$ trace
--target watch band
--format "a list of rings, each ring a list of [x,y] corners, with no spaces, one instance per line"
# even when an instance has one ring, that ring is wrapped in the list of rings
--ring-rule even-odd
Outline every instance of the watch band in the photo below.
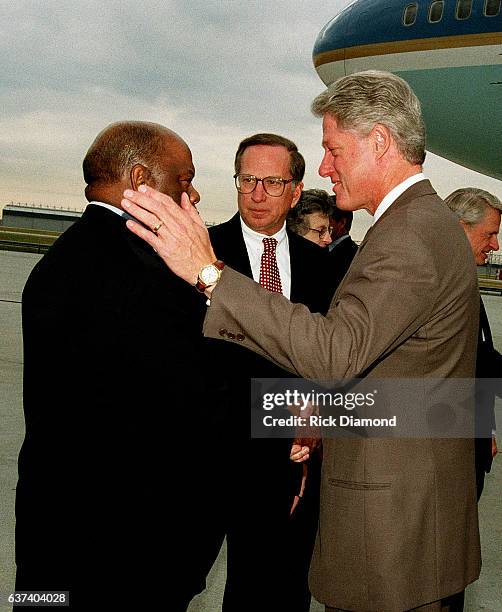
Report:
[[[225,268],[225,263],[221,260],[217,260],[210,265],[214,266],[219,272],[218,277],[214,283],[207,284],[203,282],[199,274],[195,287],[200,293],[204,293],[207,287],[211,286],[217,283],[221,274],[221,271]],[[203,266],[206,267],[208,266]]]

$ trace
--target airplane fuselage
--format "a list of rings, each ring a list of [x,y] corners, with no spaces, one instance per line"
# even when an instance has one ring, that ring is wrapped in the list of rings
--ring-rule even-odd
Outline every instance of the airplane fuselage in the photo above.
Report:
[[[314,64],[321,79],[327,84],[346,74],[369,69],[389,70],[407,80],[420,98],[427,127],[427,148],[450,160],[493,177],[502,179],[502,12],[500,0],[370,0],[356,0],[325,26],[317,38],[313,53]]]

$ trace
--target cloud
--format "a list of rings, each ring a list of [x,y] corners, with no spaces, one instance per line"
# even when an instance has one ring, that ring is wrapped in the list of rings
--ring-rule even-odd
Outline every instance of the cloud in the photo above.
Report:
[[[197,168],[196,186],[201,191],[203,216],[217,222],[229,217],[235,211],[236,199],[232,178],[234,153],[239,140],[257,131],[279,132],[295,141],[307,160],[306,186],[330,189],[329,182],[317,176],[321,135],[319,121],[308,112],[312,98],[324,88],[313,69],[311,54],[318,31],[350,0],[295,2],[291,0],[237,2],[230,0],[145,0],[140,3],[123,0],[93,0],[37,2],[30,0],[4,0],[0,5],[0,47],[2,67],[0,86],[0,206],[11,199],[83,207],[81,159],[97,133],[107,124],[122,119],[142,119],[162,123],[180,133],[191,146]],[[458,173],[451,164],[436,164],[432,155],[430,167],[442,194],[474,178],[472,174]],[[356,235],[361,238],[370,220],[361,213],[364,222],[354,221]],[[492,187],[500,183],[486,179]]]

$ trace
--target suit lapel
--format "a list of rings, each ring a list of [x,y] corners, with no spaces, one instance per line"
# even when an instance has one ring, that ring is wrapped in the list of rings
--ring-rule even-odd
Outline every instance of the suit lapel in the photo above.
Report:
[[[232,268],[250,278],[253,278],[249,259],[242,231],[240,220],[240,216],[238,213],[228,221],[219,227],[220,231],[215,247],[217,257],[221,258]]]
[[[302,283],[305,275],[303,274],[304,266],[304,262],[298,247],[298,239],[305,240],[304,238],[300,238],[291,231],[287,230],[289,246],[291,280],[290,301],[295,303],[303,301],[302,297],[305,292]]]
[[[382,219],[386,217],[398,208],[424,195],[437,195],[429,180],[425,180],[422,180],[414,184],[401,194],[384,213],[377,222],[378,223],[372,225],[368,230],[357,251],[361,251],[365,246],[374,229]]]

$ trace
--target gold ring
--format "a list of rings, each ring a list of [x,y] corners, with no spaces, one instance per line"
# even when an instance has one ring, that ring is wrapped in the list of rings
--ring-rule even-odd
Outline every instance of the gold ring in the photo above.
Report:
[[[152,228],[152,231],[157,235],[160,229],[164,224],[163,220],[162,222],[161,220],[157,225]]]

